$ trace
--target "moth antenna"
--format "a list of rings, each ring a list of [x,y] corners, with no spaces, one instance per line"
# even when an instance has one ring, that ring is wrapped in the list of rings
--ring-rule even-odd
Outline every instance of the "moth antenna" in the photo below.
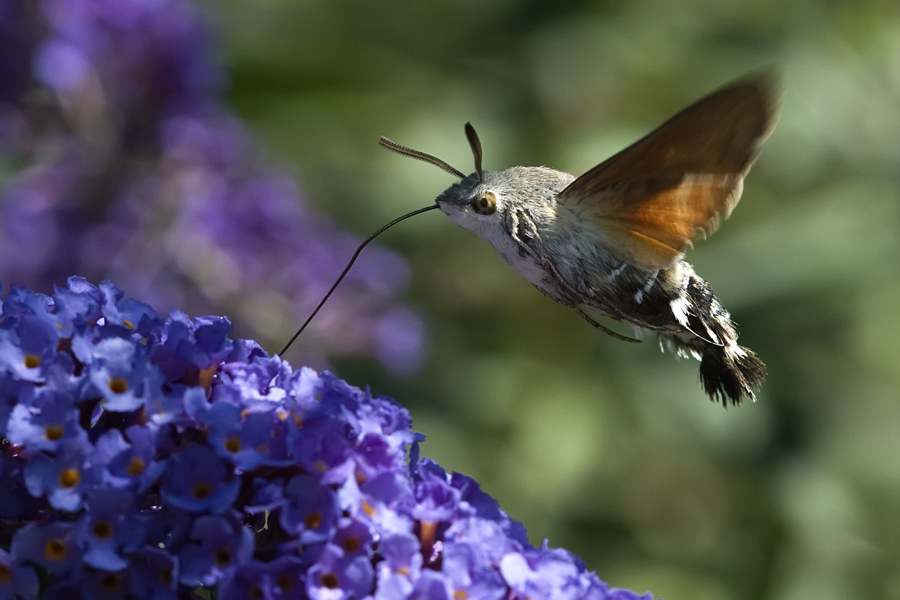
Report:
[[[450,165],[444,161],[426,153],[409,148],[396,143],[382,135],[379,142],[380,145],[399,154],[420,160],[436,166],[445,171],[461,179],[465,179],[465,174]]]
[[[484,182],[482,166],[482,160],[483,154],[480,140],[474,128],[468,121],[465,126],[465,132],[474,156],[476,172],[479,178],[479,181]]]
[[[346,266],[333,285],[318,305],[307,319],[284,347],[277,355],[283,356],[293,343],[307,327],[347,274],[365,246],[382,233],[391,227],[404,220],[430,210],[438,209],[440,207],[436,204],[430,206],[418,209],[404,215],[393,220],[379,229],[363,241],[357,249]]]

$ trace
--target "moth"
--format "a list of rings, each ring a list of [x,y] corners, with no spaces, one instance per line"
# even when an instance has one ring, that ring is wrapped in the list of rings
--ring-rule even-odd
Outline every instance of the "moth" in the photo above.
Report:
[[[753,399],[766,374],[766,366],[751,350],[738,344],[738,332],[726,309],[683,256],[694,239],[711,235],[731,213],[741,197],[744,180],[758,155],[761,144],[773,130],[777,114],[776,87],[770,74],[758,74],[731,83],[687,107],[651,133],[578,177],[545,167],[515,167],[499,172],[482,170],[482,146],[471,123],[464,127],[475,159],[475,172],[467,176],[439,159],[382,138],[383,147],[437,166],[461,179],[438,196],[435,205],[455,223],[492,244],[509,265],[551,299],[575,310],[593,326],[622,340],[637,341],[610,330],[596,320],[598,316],[614,319],[657,334],[661,345],[680,355],[700,359],[700,383],[711,399],[739,405],[744,398]]]
[[[623,341],[640,341],[609,330],[596,319],[606,317],[656,334],[662,347],[700,360],[700,383],[712,400],[738,405],[746,398],[753,399],[766,374],[766,367],[753,351],[738,344],[738,332],[728,312],[683,256],[693,240],[711,235],[728,218],[740,199],[744,180],[758,156],[760,146],[773,130],[777,116],[777,94],[773,76],[765,72],[740,79],[695,102],[643,138],[578,177],[546,167],[514,167],[500,172],[482,169],[483,150],[475,129],[468,122],[464,129],[474,156],[475,171],[468,175],[433,156],[382,138],[379,144],[395,152],[436,166],[460,179],[439,195],[434,204],[396,218],[363,242],[329,292],[280,354],[284,353],[328,299],[365,246],[378,235],[400,221],[429,210],[439,209],[458,225],[490,243],[513,269],[554,301],[576,310],[589,324]]]

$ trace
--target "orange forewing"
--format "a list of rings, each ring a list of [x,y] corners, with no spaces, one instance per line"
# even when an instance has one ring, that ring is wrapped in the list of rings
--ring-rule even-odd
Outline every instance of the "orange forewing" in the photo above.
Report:
[[[711,234],[730,213],[740,198],[743,179],[755,160],[759,145],[771,131],[775,120],[775,87],[769,76],[761,75],[739,81],[711,94],[679,113],[647,136],[576,179],[558,195],[557,201],[594,222],[608,241],[627,252],[636,265],[649,269],[665,269],[679,259],[688,244],[700,233]]]

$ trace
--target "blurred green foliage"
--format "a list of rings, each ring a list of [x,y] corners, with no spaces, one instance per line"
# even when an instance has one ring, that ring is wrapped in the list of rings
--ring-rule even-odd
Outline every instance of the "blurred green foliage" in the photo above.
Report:
[[[751,70],[775,65],[784,77],[781,120],[747,182],[741,206],[713,239],[699,242],[688,258],[733,314],[746,343],[769,364],[770,374],[757,403],[727,410],[706,400],[697,380],[698,364],[661,354],[653,341],[635,347],[603,335],[542,295],[505,265],[492,249],[434,212],[398,226],[379,240],[409,258],[415,271],[409,297],[429,321],[432,344],[425,371],[406,379],[389,377],[375,363],[343,362],[338,375],[396,398],[411,410],[418,430],[429,436],[422,450],[446,467],[476,477],[513,517],[525,522],[533,542],[568,547],[613,585],[652,590],[659,598],[702,600],[900,598],[900,84],[900,4],[894,0],[692,0],[677,3],[640,1],[437,0],[429,2],[345,0],[206,0],[223,38],[224,58],[232,76],[231,101],[262,139],[274,161],[295,172],[310,202],[363,236],[395,216],[427,204],[453,181],[445,172],[379,149],[379,134],[435,155],[468,173],[473,161],[461,127],[471,120],[481,133],[487,169],[543,164],[578,174],[630,143],[703,94]],[[298,324],[284,323],[285,339]]]

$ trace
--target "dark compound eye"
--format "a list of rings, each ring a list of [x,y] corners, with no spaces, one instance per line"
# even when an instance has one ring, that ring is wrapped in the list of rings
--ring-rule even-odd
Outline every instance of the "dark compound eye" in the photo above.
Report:
[[[497,195],[491,191],[486,191],[473,199],[470,203],[474,212],[483,215],[489,215],[495,213],[497,209]]]

